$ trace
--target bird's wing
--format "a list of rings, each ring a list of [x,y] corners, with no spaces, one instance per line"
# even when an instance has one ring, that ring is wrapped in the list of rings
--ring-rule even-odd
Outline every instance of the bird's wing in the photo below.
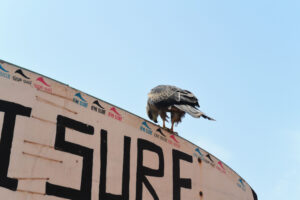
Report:
[[[156,104],[168,106],[176,104],[185,104],[199,107],[198,100],[192,93],[186,90],[183,90],[177,87],[168,85],[160,85],[152,89],[148,95],[150,101],[154,104]]]
[[[187,113],[196,118],[200,118],[201,117],[206,118],[206,119],[215,121],[216,120],[212,118],[206,115],[206,114],[199,110],[189,105],[173,105],[177,108]]]
[[[176,102],[176,99],[174,98],[176,91],[174,86],[160,85],[152,89],[148,95],[149,99],[150,102],[154,104],[161,104],[166,106],[170,105],[175,102]]]
[[[198,100],[194,94],[187,90],[183,90],[179,88],[177,88],[175,95],[176,95],[175,99],[177,100],[176,104],[184,105],[188,105],[196,107],[200,107],[198,101]]]

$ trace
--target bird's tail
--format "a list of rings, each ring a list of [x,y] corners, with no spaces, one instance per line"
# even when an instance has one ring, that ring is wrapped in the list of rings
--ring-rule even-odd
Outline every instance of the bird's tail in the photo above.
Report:
[[[174,105],[174,106],[183,111],[191,115],[192,117],[199,118],[201,117],[206,118],[206,119],[215,121],[216,120],[212,118],[206,115],[206,114],[199,110],[191,106],[187,105]]]

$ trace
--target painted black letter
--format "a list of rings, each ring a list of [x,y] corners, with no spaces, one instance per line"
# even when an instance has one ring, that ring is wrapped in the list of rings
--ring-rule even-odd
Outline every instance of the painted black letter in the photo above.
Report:
[[[4,113],[4,117],[1,135],[0,146],[0,162],[1,160],[0,169],[0,186],[14,191],[17,189],[18,181],[17,179],[7,177],[8,170],[11,151],[11,148],[13,139],[16,116],[18,115],[30,117],[31,112],[31,108],[27,107],[14,103],[6,101],[0,100],[0,111]]]
[[[137,171],[136,192],[136,200],[142,200],[142,189],[143,183],[149,191],[152,196],[155,200],[159,200],[159,199],[154,189],[146,177],[146,176],[163,177],[164,173],[164,161],[163,152],[161,148],[155,144],[143,139],[138,139],[138,144],[137,167]],[[153,169],[143,166],[143,150],[146,150],[151,151],[157,153],[157,154],[159,158],[159,167],[157,170]]]
[[[106,192],[106,185],[107,153],[107,131],[105,130],[101,130],[101,167],[100,176],[99,195],[99,199],[120,200],[129,200],[129,189],[130,169],[130,150],[131,138],[124,136],[124,147],[123,162],[123,166],[122,187],[122,195],[118,195],[107,193]],[[113,148],[117,148],[115,147],[110,147]]]
[[[189,155],[174,149],[172,152],[173,160],[173,200],[180,200],[181,196],[181,191],[180,189],[181,187],[191,189],[191,179],[181,178],[180,177],[180,160],[184,160],[191,163],[193,162],[193,160],[192,156]]]
[[[52,184],[46,181],[46,194],[69,199],[76,200],[90,200],[91,198],[92,175],[93,157],[93,149],[88,148],[83,146],[65,141],[65,136],[66,128],[70,128],[77,131],[87,134],[94,135],[94,128],[78,121],[59,115],[57,117],[57,127],[56,134],[55,149],[73,154],[78,155],[83,157],[83,161],[81,183],[80,190],[76,190],[74,189]]]

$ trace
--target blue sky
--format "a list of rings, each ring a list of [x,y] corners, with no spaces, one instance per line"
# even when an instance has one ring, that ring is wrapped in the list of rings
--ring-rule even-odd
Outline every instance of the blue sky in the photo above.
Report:
[[[300,2],[288,0],[239,1],[235,0],[221,1],[192,0],[188,1],[73,1],[40,1],[36,0],[20,1],[0,1],[0,59],[16,64],[50,77],[146,118],[145,107],[148,90],[159,84],[170,84],[192,91],[198,98],[202,110],[218,121],[212,122],[202,119],[196,119],[186,116],[182,123],[176,129],[180,135],[210,152],[219,158],[240,174],[257,192],[259,199],[270,200],[277,200],[281,199],[296,200],[300,199],[300,124],[300,95],[299,91],[300,59],[300,23]]]

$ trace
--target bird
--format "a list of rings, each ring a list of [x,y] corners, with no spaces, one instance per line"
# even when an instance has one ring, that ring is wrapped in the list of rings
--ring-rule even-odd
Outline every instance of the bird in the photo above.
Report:
[[[176,122],[176,125],[181,122],[186,112],[194,118],[198,118],[202,117],[209,120],[215,121],[216,120],[208,116],[197,108],[201,107],[200,106],[197,98],[191,91],[181,89],[175,86],[169,85],[158,85],[152,89],[148,94],[148,98],[147,102],[146,111],[149,118],[156,123],[158,122],[158,116],[160,116],[163,121],[163,129],[167,130],[172,133],[174,133],[174,125]],[[166,123],[168,117],[167,112],[170,112],[171,118],[171,129],[166,128],[165,121]]]

